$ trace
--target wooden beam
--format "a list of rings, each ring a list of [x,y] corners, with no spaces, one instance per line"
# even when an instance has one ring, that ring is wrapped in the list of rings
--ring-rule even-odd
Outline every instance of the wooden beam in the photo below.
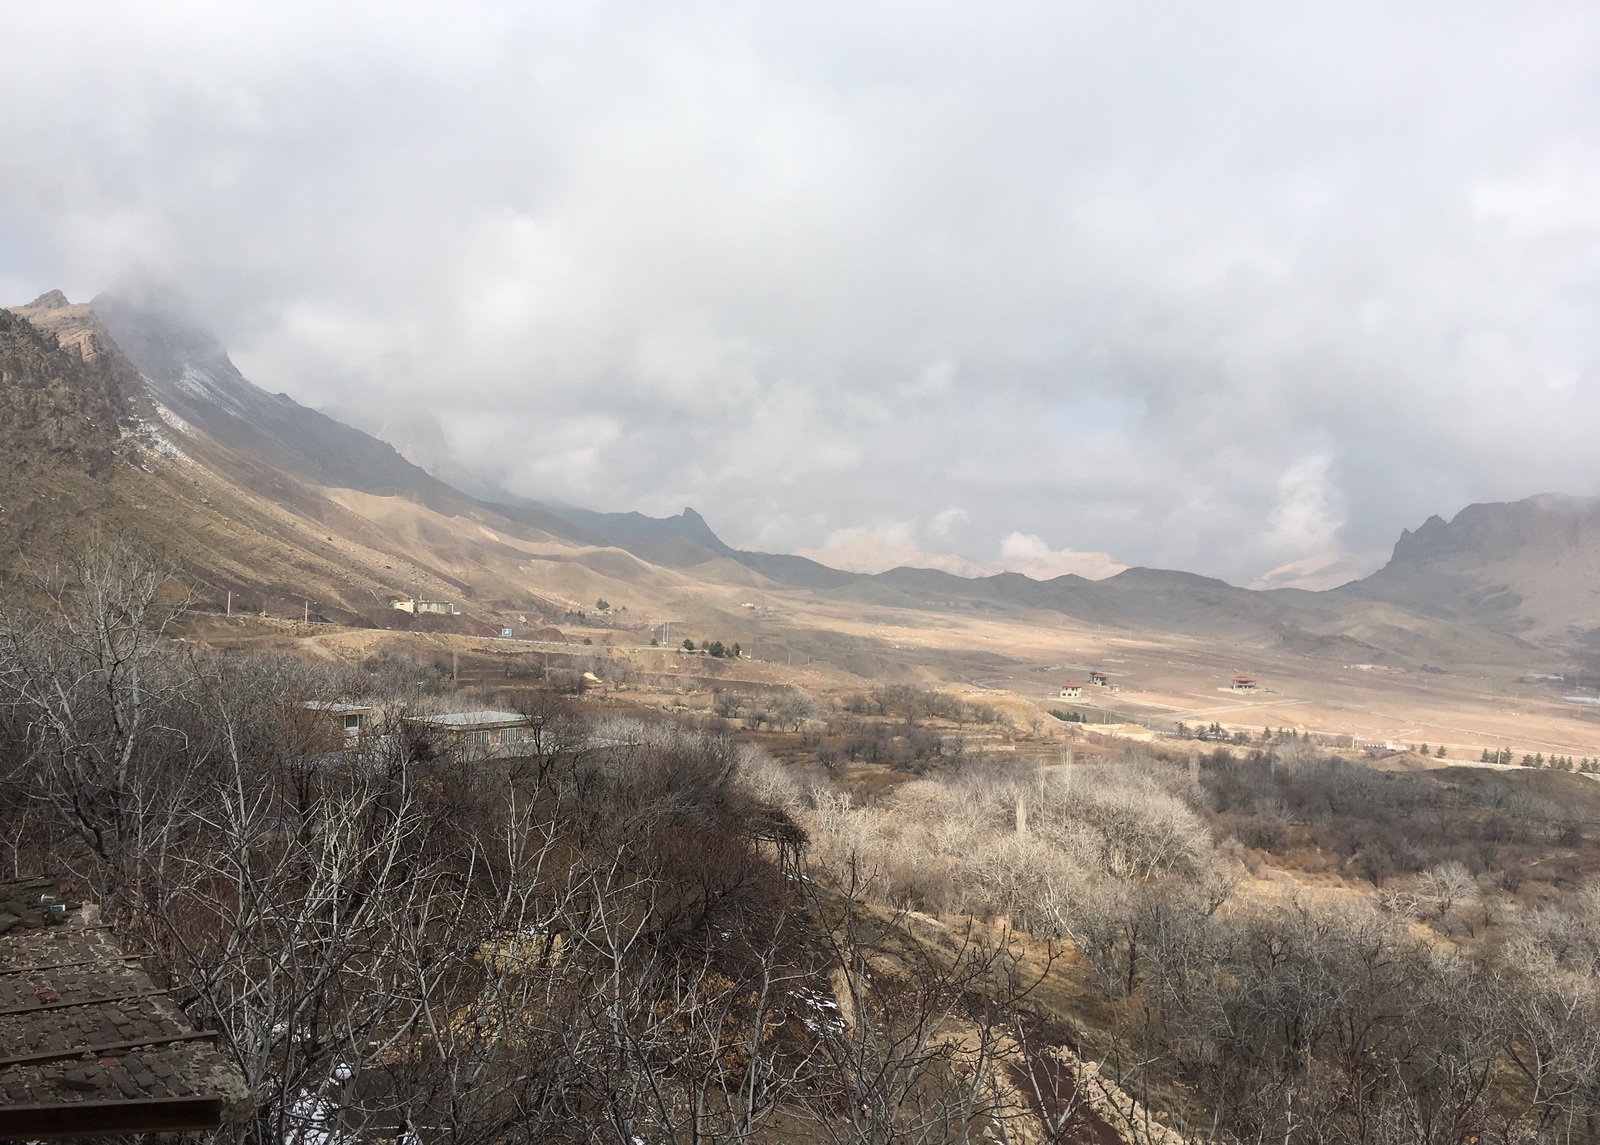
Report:
[[[26,966],[0,967],[0,975],[18,974],[77,967],[88,965],[115,965],[129,963],[137,963],[140,959],[131,955],[123,955],[106,958],[99,957],[80,959],[65,962],[38,964]]]
[[[175,1132],[217,1129],[222,1125],[223,1103],[221,1097],[156,1098],[18,1105],[0,1105],[0,1139],[34,1139],[129,1133]]]
[[[40,1051],[0,1059],[0,1067],[24,1064],[35,1064],[90,1056],[96,1057],[154,1046],[174,1044],[189,1041],[209,1041],[215,1043],[218,1036],[217,1031],[197,1031],[184,1034],[147,1038],[126,1042]]]
[[[7,1016],[65,1009],[161,996],[168,993],[165,989],[149,989],[140,991],[70,1000],[43,1003],[0,1009],[0,1016]]]

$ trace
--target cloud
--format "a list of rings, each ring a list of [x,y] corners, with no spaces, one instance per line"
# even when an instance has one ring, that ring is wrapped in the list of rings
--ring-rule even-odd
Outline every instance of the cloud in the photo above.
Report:
[[[1370,570],[1343,557],[1338,552],[1321,552],[1280,565],[1247,582],[1245,586],[1254,589],[1294,588],[1317,591],[1339,586],[1364,575]]]
[[[932,568],[967,577],[991,576],[1003,572],[1016,572],[1041,580],[1071,574],[1099,580],[1127,568],[1106,554],[1051,550],[1046,541],[1036,536],[1012,533],[1001,540],[999,559],[980,562],[954,554],[927,551],[916,539],[914,527],[905,521],[872,527],[852,527],[830,534],[821,546],[799,551],[801,555],[849,572],[878,573],[897,567]],[[946,510],[936,516],[928,531],[938,537],[941,519],[961,510]]]
[[[1001,541],[1001,557],[997,564],[1005,571],[1018,572],[1037,579],[1047,579],[1072,574],[1091,579],[1102,579],[1122,571],[1128,566],[1117,562],[1105,553],[1052,550],[1041,537],[1013,532]]]
[[[1475,500],[1600,490],[1589,432],[1600,414],[1599,125],[1590,95],[1600,51],[1600,9],[1580,2],[1197,6],[1099,0],[903,10],[877,5],[572,5],[391,3],[222,5],[193,2],[102,6],[76,22],[50,4],[8,11],[0,74],[0,286],[19,302],[57,285],[83,298],[129,270],[157,271],[196,296],[251,378],[314,405],[428,410],[458,456],[523,493],[598,507],[669,513],[692,503],[733,543],[808,551],[888,522],[918,522],[905,543],[990,567],[1008,537],[1051,538],[1030,559],[1068,568],[1078,551],[1246,580],[1331,554],[1340,567],[1373,568],[1401,528]]]
[[[970,517],[966,510],[958,506],[952,506],[935,513],[929,524],[929,531],[933,536],[941,538],[949,536],[955,528],[968,522]]]
[[[1294,554],[1316,553],[1336,544],[1339,531],[1343,524],[1343,515],[1336,507],[1339,495],[1330,474],[1331,459],[1324,455],[1315,455],[1298,460],[1281,474],[1276,484],[1276,502],[1268,516],[1265,542],[1271,548]]]
[[[833,567],[859,573],[876,573],[899,567],[938,569],[961,576],[972,577],[990,575],[995,569],[956,555],[927,552],[915,542],[910,524],[897,522],[876,527],[854,526],[831,533],[819,547],[799,550],[799,554]]]

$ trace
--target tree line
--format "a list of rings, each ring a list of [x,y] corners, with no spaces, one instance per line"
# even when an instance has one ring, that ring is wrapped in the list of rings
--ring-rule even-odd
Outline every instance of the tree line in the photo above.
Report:
[[[170,568],[113,547],[85,553],[0,617],[0,856],[14,870],[58,875],[94,899],[198,1026],[215,1030],[251,1088],[254,1115],[216,1135],[233,1142],[586,1142],[957,1141],[1024,1117],[1060,1075],[1021,1003],[1031,981],[1006,937],[974,924],[937,947],[905,942],[896,916],[864,907],[848,887],[801,876],[805,832],[771,797],[770,760],[725,738],[663,723],[598,722],[568,697],[538,689],[516,701],[531,719],[530,736],[517,758],[485,757],[417,733],[409,719],[428,698],[367,674],[282,657],[213,653],[171,637],[183,605]],[[377,700],[386,714],[353,745],[310,700]]]

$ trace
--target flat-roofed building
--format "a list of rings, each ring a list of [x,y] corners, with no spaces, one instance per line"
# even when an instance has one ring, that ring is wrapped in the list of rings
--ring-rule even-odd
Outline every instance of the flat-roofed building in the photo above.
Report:
[[[498,752],[514,751],[528,738],[535,725],[534,718],[521,713],[499,710],[478,710],[411,717],[409,722],[446,738],[452,746],[483,748]]]
[[[454,602],[406,598],[402,598],[391,602],[394,609],[417,615],[425,614],[458,615],[459,611]]]
[[[377,709],[374,705],[349,702],[323,701],[308,701],[303,706],[308,710],[326,714],[336,735],[342,738],[346,745],[358,744],[371,732]]]

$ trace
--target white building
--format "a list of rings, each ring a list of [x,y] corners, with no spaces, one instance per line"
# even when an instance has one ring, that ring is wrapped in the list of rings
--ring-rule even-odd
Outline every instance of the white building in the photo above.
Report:
[[[411,717],[408,722],[445,737],[452,746],[483,748],[499,753],[513,750],[527,739],[534,726],[533,718],[520,713],[496,710],[479,710]]]
[[[398,610],[413,614],[427,614],[458,615],[457,606],[452,602],[427,600],[407,598],[402,598],[392,602],[392,607]]]

